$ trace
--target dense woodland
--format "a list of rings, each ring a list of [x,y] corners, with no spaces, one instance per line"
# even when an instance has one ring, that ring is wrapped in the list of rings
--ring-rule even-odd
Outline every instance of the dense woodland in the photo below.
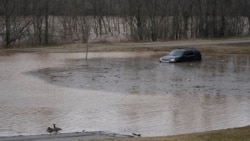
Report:
[[[0,45],[7,47],[13,45],[46,45],[59,43],[92,42],[100,42],[111,41],[115,42],[126,41],[163,41],[194,38],[205,38],[222,37],[246,35],[250,34],[250,0],[0,0]]]

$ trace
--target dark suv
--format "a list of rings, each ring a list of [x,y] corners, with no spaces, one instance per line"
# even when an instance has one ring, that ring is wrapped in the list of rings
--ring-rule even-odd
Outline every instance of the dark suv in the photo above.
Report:
[[[195,48],[183,48],[179,49],[176,49],[172,50],[169,54],[160,58],[160,62],[170,62],[168,63],[177,62],[194,61],[198,61],[202,60],[202,58],[201,54],[199,50]]]

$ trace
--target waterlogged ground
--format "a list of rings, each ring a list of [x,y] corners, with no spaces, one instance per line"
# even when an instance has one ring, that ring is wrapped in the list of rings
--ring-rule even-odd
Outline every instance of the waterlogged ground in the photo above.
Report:
[[[46,128],[54,123],[63,128],[63,132],[75,132],[85,130],[90,131],[97,130],[131,134],[133,132],[140,133],[144,136],[150,136],[169,135],[235,127],[250,125],[250,55],[234,55],[204,56],[202,62],[182,63],[175,64],[159,63],[158,59],[163,53],[148,52],[132,53],[125,52],[123,53],[95,53],[89,54],[89,61],[84,60],[85,54],[79,53],[20,53],[0,56],[0,136],[13,135],[41,134],[46,133]]]

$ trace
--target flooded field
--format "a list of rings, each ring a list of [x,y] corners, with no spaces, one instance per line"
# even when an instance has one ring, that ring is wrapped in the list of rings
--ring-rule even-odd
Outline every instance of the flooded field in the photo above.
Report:
[[[55,123],[66,132],[96,131],[97,130],[131,134],[133,132],[140,133],[144,136],[150,136],[169,135],[195,132],[243,126],[250,125],[250,55],[236,55],[204,56],[202,62],[182,63],[175,64],[159,63],[158,58],[165,53],[148,52],[132,53],[125,52],[123,53],[91,53],[87,62],[84,58],[86,54],[80,53],[31,53],[1,54],[0,59],[0,136],[15,135],[45,134],[47,127]]]

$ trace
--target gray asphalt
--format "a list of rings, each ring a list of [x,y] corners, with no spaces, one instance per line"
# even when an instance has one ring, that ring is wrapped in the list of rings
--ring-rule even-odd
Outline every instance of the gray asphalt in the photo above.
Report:
[[[84,140],[101,139],[117,137],[134,137],[131,135],[126,135],[111,133],[109,133],[101,131],[95,131],[91,132],[83,132],[71,133],[47,134],[39,135],[21,136],[14,136],[4,137],[0,137],[0,141],[73,141]]]

